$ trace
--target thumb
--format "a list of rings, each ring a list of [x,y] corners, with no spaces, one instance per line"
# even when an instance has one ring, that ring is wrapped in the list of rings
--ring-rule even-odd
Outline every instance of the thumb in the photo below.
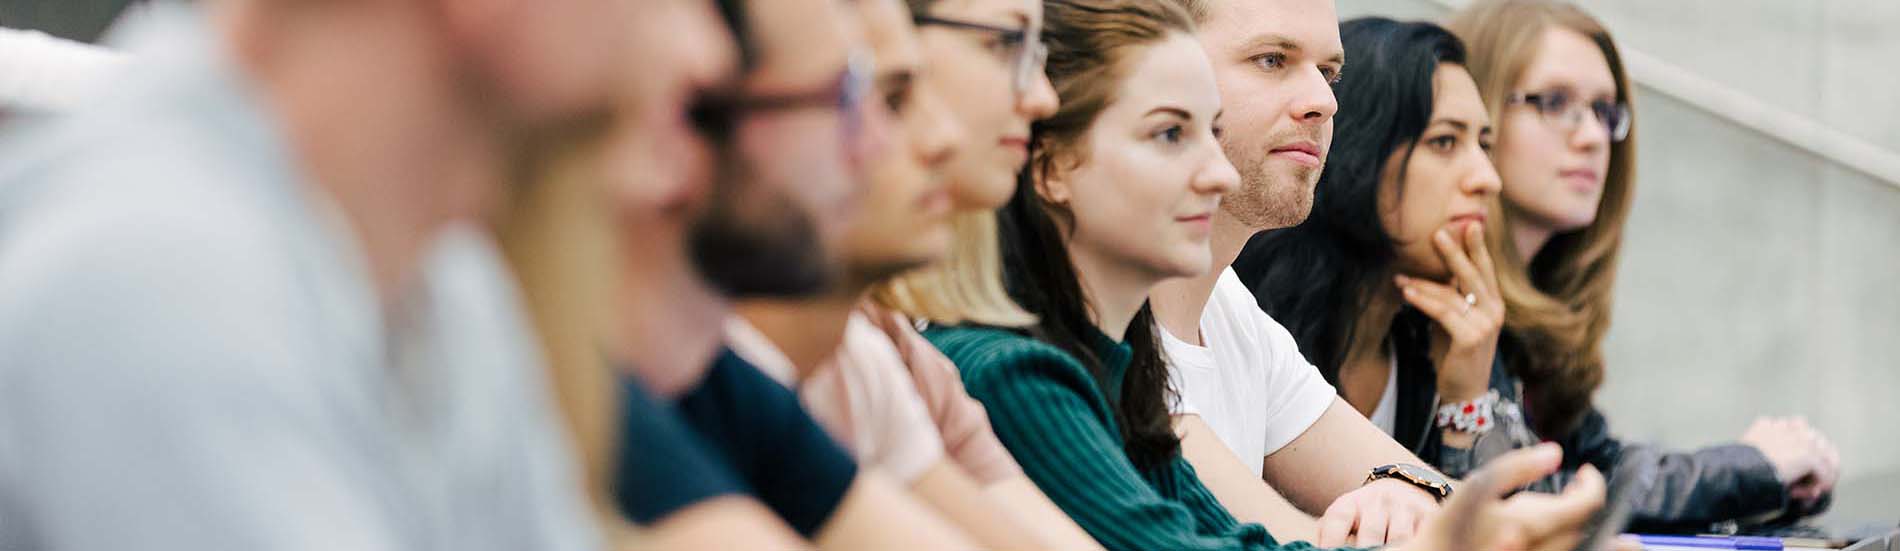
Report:
[[[1486,539],[1480,526],[1485,523],[1486,507],[1514,489],[1531,483],[1556,471],[1561,465],[1562,451],[1559,445],[1547,443],[1535,447],[1517,450],[1494,458],[1467,480],[1463,487],[1444,507],[1438,518],[1444,531],[1445,549],[1478,549],[1480,542]]]
[[[1546,443],[1534,447],[1517,450],[1494,458],[1478,471],[1467,485],[1464,493],[1476,494],[1488,500],[1501,497],[1514,489],[1528,485],[1557,471],[1562,462],[1562,449],[1558,444]]]

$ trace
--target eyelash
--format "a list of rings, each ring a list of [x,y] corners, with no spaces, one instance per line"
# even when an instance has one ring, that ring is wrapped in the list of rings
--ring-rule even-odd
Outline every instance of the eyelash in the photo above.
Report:
[[[1158,139],[1170,144],[1177,144],[1182,142],[1185,131],[1183,125],[1175,124],[1164,128],[1156,132],[1151,136],[1155,139]]]
[[[1279,53],[1270,53],[1257,56],[1252,59],[1253,63],[1259,66],[1264,70],[1277,70],[1285,67],[1285,54]],[[1270,60],[1274,65],[1270,67],[1264,64]]]
[[[1438,151],[1449,151],[1457,146],[1458,139],[1454,136],[1439,136],[1427,140],[1427,145]]]
[[[910,94],[906,91],[892,91],[887,93],[884,99],[891,112],[900,114],[904,112],[909,103]]]

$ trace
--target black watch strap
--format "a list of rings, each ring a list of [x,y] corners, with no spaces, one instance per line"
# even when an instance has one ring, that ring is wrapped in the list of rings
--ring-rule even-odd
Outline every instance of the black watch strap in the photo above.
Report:
[[[1391,464],[1373,468],[1364,483],[1369,483],[1384,479],[1392,479],[1408,483],[1425,491],[1441,503],[1448,499],[1453,491],[1450,482],[1441,475],[1431,469],[1420,466],[1407,464]]]

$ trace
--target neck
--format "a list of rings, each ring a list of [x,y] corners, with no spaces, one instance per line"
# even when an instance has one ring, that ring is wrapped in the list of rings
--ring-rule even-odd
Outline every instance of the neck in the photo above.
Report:
[[[834,356],[843,342],[850,317],[869,289],[869,285],[847,285],[813,298],[785,300],[773,299],[749,300],[738,305],[737,312],[769,339],[794,365],[799,380],[807,378],[824,362]]]
[[[723,323],[730,310],[727,300],[700,279],[683,248],[684,239],[677,228],[669,235],[665,228],[648,228],[654,231],[632,233],[646,238],[629,240],[624,244],[623,279],[617,305],[618,316],[614,342],[616,358],[642,378],[650,389],[661,396],[676,396],[698,382],[721,345]]]
[[[1393,322],[1403,305],[1403,299],[1397,287],[1389,283],[1390,277],[1380,277],[1379,290],[1373,292],[1362,315],[1355,321],[1354,340],[1348,347],[1340,366],[1341,376],[1352,366],[1372,361],[1376,363],[1385,359],[1388,349],[1384,346]]]
[[[286,138],[304,180],[336,203],[358,241],[374,284],[384,303],[393,302],[398,289],[411,275],[434,232],[464,211],[457,207],[491,187],[500,174],[498,125],[482,120],[449,76],[453,62],[433,43],[426,14],[403,3],[349,3],[331,6],[286,6],[271,2],[238,2],[221,5],[214,20],[239,70],[258,88],[262,103]]]
[[[1525,221],[1513,221],[1511,230],[1519,257],[1527,266],[1535,256],[1554,236],[1555,232],[1543,226]]]
[[[1196,345],[1205,346],[1198,323],[1223,272],[1233,263],[1247,242],[1257,231],[1229,215],[1223,210],[1217,210],[1213,217],[1210,245],[1214,262],[1210,270],[1201,276],[1166,280],[1156,285],[1150,296],[1150,306],[1162,328],[1177,339]]]
[[[1097,328],[1112,340],[1120,342],[1154,286],[1167,277],[1147,270],[1131,269],[1124,264],[1104,259],[1072,247],[1070,251],[1078,280]]]

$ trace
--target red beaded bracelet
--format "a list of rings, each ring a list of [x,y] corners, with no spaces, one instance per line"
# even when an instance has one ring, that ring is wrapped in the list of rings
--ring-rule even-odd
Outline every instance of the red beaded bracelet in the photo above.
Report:
[[[1447,404],[1439,407],[1435,417],[1436,426],[1441,429],[1478,434],[1489,431],[1495,424],[1493,416],[1495,407],[1500,400],[1500,396],[1494,389],[1481,396],[1469,401]]]

